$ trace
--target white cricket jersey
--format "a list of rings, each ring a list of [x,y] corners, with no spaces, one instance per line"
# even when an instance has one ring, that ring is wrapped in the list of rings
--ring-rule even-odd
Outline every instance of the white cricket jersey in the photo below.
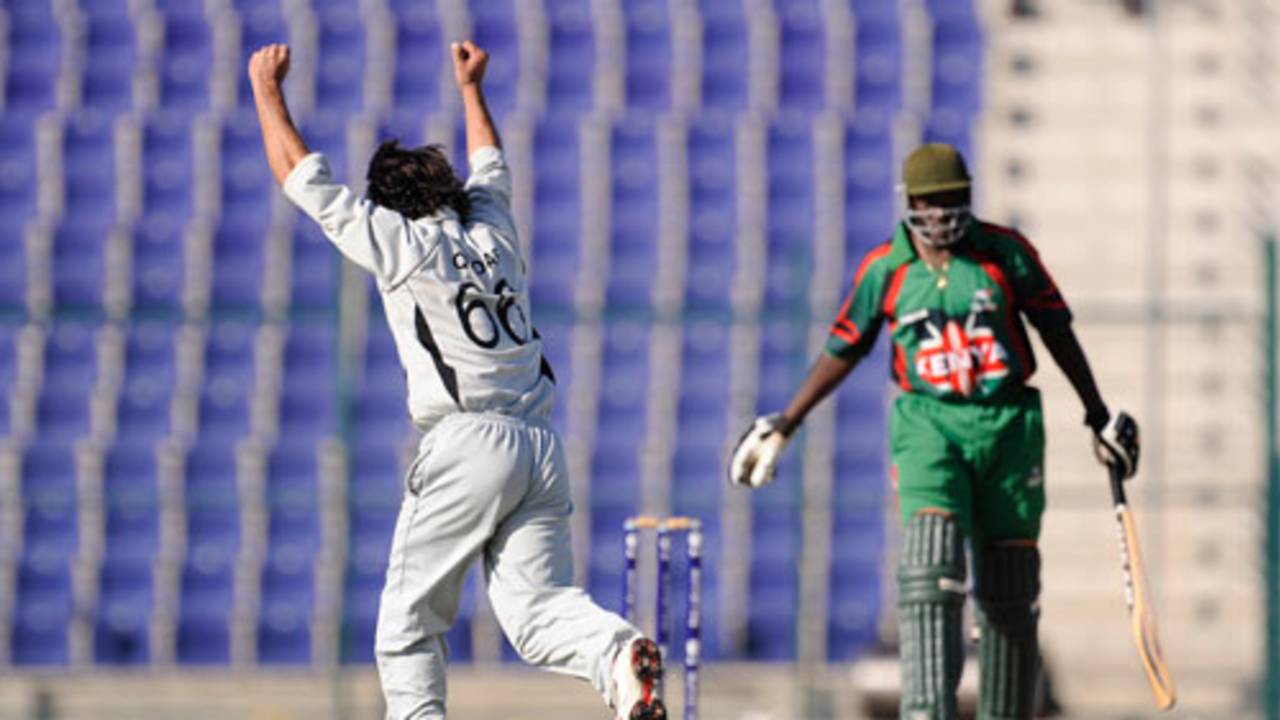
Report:
[[[471,208],[464,222],[450,207],[415,221],[355,195],[349,188],[334,181],[326,157],[312,152],[294,167],[283,186],[286,196],[320,225],[342,254],[375,276],[386,314],[407,379],[409,412],[414,424],[425,431],[447,414],[458,412],[493,412],[522,417],[548,417],[554,397],[554,379],[542,356],[541,343],[531,322],[526,272],[510,207],[511,179],[504,157],[497,147],[483,147],[471,155],[466,189]]]

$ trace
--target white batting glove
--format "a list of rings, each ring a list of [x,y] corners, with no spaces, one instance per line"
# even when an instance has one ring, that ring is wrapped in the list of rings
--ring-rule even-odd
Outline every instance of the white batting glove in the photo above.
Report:
[[[773,481],[779,458],[789,442],[789,431],[783,416],[779,413],[758,417],[740,439],[733,453],[730,468],[730,481],[734,484],[757,488],[765,486]]]
[[[1137,470],[1140,453],[1140,442],[1139,429],[1135,420],[1124,411],[1119,411],[1109,417],[1106,423],[1095,431],[1094,442],[1095,455],[1102,464],[1116,467],[1125,479],[1133,476]]]

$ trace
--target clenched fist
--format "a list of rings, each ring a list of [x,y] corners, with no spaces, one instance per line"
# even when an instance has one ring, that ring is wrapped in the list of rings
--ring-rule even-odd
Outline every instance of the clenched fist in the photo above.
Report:
[[[290,53],[289,46],[282,44],[270,44],[259,49],[249,58],[248,72],[251,82],[255,86],[265,86],[282,83],[289,70]]]
[[[471,85],[479,85],[483,78],[489,54],[468,40],[461,43],[452,43],[450,47],[455,73],[455,80],[459,88]]]

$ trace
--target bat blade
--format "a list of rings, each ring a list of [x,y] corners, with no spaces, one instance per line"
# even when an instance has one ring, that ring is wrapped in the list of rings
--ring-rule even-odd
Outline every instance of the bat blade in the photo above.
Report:
[[[1145,673],[1152,689],[1157,707],[1161,710],[1170,710],[1176,703],[1176,688],[1160,646],[1154,609],[1150,599],[1135,521],[1132,513],[1124,504],[1117,506],[1116,511],[1121,530],[1121,549],[1126,582],[1126,597],[1129,607],[1131,632]]]

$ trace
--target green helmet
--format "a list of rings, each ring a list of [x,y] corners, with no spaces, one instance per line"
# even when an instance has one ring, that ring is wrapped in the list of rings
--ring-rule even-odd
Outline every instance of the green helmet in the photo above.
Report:
[[[971,185],[971,179],[962,155],[954,146],[941,143],[924,144],[912,152],[904,161],[902,175],[905,192],[908,196],[917,196],[962,189],[968,189]]]

